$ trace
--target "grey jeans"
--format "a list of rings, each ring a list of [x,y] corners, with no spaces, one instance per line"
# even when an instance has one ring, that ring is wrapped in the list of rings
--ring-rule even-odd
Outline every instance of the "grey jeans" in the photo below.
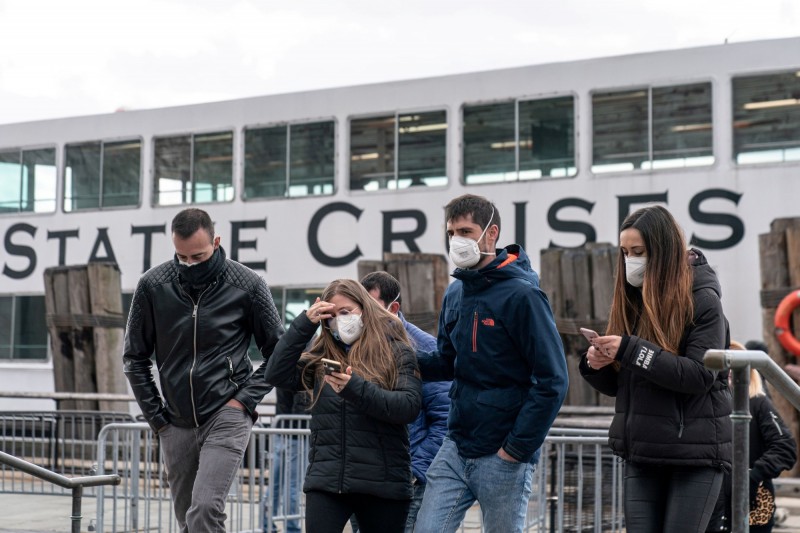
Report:
[[[225,499],[242,460],[250,435],[253,423],[249,414],[234,407],[224,406],[199,428],[184,428],[170,425],[158,432],[172,497],[175,514],[181,533],[225,533]]]

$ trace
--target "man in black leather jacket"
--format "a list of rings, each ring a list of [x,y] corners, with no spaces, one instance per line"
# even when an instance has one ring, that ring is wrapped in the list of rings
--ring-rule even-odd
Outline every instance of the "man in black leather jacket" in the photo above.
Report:
[[[225,532],[225,499],[248,442],[258,403],[271,388],[264,376],[266,361],[284,330],[265,280],[250,269],[226,257],[208,213],[191,207],[180,212],[172,221],[172,238],[176,253],[174,258],[147,271],[139,281],[132,301],[124,342],[124,370],[144,416],[160,440],[180,532]],[[247,351],[252,335],[265,360],[254,372]],[[153,353],[158,371],[161,394],[156,386],[152,370]]]

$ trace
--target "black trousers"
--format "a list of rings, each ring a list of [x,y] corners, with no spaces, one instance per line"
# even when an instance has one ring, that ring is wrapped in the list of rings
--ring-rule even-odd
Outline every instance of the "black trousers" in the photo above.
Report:
[[[626,463],[624,487],[625,497],[625,525],[628,533],[686,533],[705,532],[718,497],[723,478],[723,469],[713,467],[700,467],[660,466],[630,463]]]
[[[360,533],[404,533],[405,526],[410,500],[393,500],[365,494],[338,494],[321,491],[308,491],[306,495],[306,533],[341,533],[349,519],[354,513],[358,522]]]

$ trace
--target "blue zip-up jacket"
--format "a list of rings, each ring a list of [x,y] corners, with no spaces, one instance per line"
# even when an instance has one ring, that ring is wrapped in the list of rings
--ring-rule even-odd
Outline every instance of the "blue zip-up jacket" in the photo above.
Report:
[[[447,432],[447,422],[450,404],[449,393],[451,381],[432,381],[422,383],[422,407],[415,421],[408,425],[412,468],[412,472],[418,483],[427,483],[426,472],[439,449]],[[398,318],[401,320],[415,350],[428,352],[436,350],[436,337],[420,329],[406,320],[402,313],[398,313]]]
[[[532,269],[528,257],[519,245],[511,245],[497,252],[495,260],[479,270],[456,269],[452,275],[457,279],[448,288],[444,296],[438,329],[438,352],[417,353],[424,380],[452,379],[451,406],[448,424],[449,436],[456,444],[461,455],[470,458],[494,454],[502,447],[509,455],[522,462],[535,462],[544,439],[564,400],[568,384],[565,355],[548,300],[538,283],[538,276]]]

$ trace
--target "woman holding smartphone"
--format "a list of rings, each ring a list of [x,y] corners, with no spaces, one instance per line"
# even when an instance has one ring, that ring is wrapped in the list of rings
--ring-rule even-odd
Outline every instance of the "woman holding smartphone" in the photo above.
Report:
[[[311,533],[340,533],[353,513],[363,533],[403,532],[412,492],[408,433],[405,425],[416,419],[421,403],[421,384],[415,356],[401,322],[377,303],[357,280],[342,279],[331,282],[312,306],[296,318],[276,346],[267,366],[266,380],[276,386],[292,390],[306,390],[311,396],[311,432],[309,462],[303,489],[306,494],[306,532]],[[321,332],[307,352],[306,347],[321,324]]]
[[[720,286],[715,273],[699,250],[687,250],[683,232],[669,212],[661,206],[650,206],[629,214],[620,229],[620,248],[614,292],[606,334],[593,339],[589,349],[580,362],[581,375],[599,392],[616,398],[615,413],[609,432],[609,443],[613,452],[625,460],[625,522],[628,533],[653,532],[702,532],[707,527],[726,471],[730,470],[732,453],[731,396],[727,384],[727,372],[715,372],[704,368],[703,357],[707,349],[725,349],[729,344],[729,331],[720,300]]]

